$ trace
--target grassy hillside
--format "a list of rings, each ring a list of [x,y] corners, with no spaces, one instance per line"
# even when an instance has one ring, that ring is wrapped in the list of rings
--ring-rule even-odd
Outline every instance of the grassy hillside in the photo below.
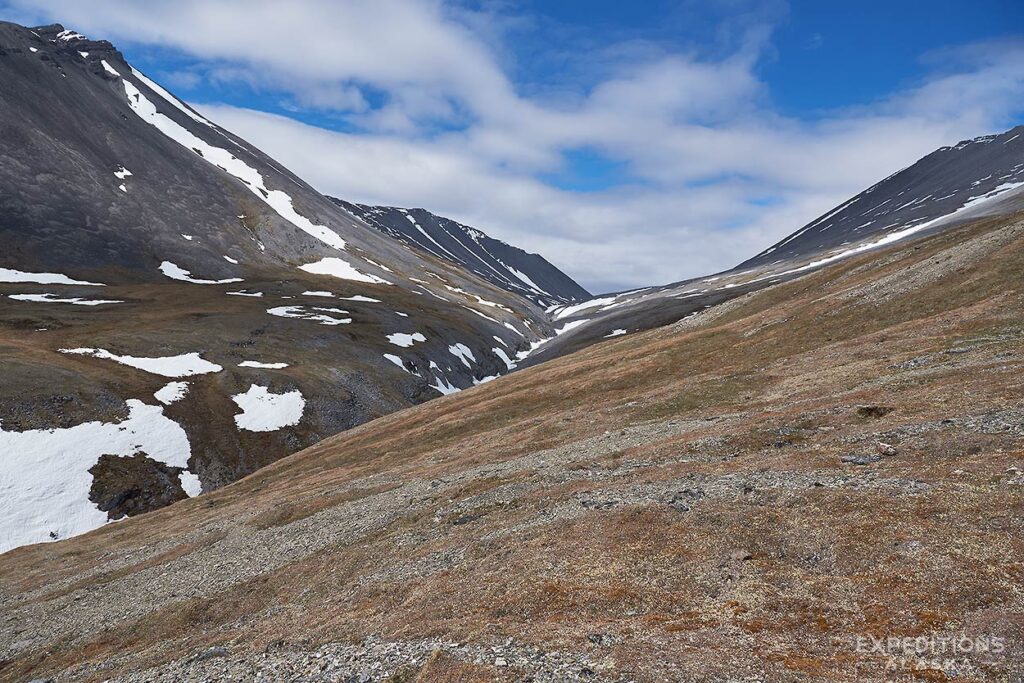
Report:
[[[380,418],[286,458],[224,489],[57,544],[28,547],[0,556],[0,680],[19,680],[61,672],[73,679],[171,680],[250,676],[260,668],[272,679],[331,680],[362,673],[391,681],[662,680],[872,681],[907,676],[932,680],[1008,680],[1022,672],[1024,549],[1024,373],[1022,367],[1024,224],[1019,216],[985,221],[856,259],[730,302],[664,329],[628,335],[452,396]],[[857,648],[857,638],[961,635],[1007,639],[1004,652],[957,655],[956,671]]]

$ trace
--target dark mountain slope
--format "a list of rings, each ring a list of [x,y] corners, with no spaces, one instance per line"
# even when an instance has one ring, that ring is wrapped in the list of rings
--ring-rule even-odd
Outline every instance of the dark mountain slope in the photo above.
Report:
[[[442,259],[455,263],[497,286],[524,297],[545,308],[559,304],[567,304],[592,298],[588,292],[538,254],[533,254],[490,237],[478,230],[424,210],[362,205],[335,199],[338,204],[370,225],[395,238]]]
[[[540,306],[452,262],[409,247],[335,204],[246,142],[206,120],[137,70],[109,42],[89,40],[58,25],[31,29],[0,22],[0,451],[19,455],[0,462],[0,552],[20,543],[60,538],[100,524],[108,518],[95,504],[125,493],[160,502],[219,487],[308,444],[391,411],[471,386],[510,370],[510,356],[551,332]],[[91,472],[103,456],[133,457],[132,464]],[[168,480],[168,472],[179,472],[181,490],[152,491]],[[139,510],[133,502],[116,508]]]
[[[983,136],[938,149],[910,166],[877,183],[760,254],[740,264],[737,268],[746,269],[794,259],[902,230],[952,214],[970,204],[1024,185],[1024,126],[1018,126],[1000,134]]]

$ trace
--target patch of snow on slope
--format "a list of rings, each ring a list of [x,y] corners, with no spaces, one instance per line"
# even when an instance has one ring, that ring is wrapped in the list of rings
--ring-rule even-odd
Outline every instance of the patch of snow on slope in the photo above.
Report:
[[[120,166],[118,170],[114,172],[115,177],[119,179],[119,180],[123,180],[133,175],[129,170],[122,166]]]
[[[477,361],[470,348],[461,343],[457,343],[448,347],[449,352],[461,360],[464,365],[468,368],[472,368],[470,361],[474,363]]]
[[[189,386],[187,382],[176,381],[169,383],[155,393],[154,396],[161,404],[169,405],[181,399],[185,396]]]
[[[101,64],[106,72],[116,77],[120,77],[120,73],[113,68],[106,60],[101,60]]]
[[[963,205],[951,213],[889,233],[880,239],[870,242],[864,243],[846,250],[811,262],[803,266],[767,275],[744,283],[748,284],[765,280],[771,278],[777,278],[814,269],[830,263],[844,259],[857,254],[899,241],[939,223],[945,222],[973,207],[996,198],[1001,195],[1024,185],[1024,182],[1004,184],[983,195],[971,198]]]
[[[133,67],[130,67],[133,75],[168,103],[183,113],[196,122],[201,123],[212,128],[215,126],[212,123],[203,117],[186,107],[182,102],[172,95],[161,86],[150,79]]]
[[[268,314],[278,317],[302,319],[317,322],[323,325],[332,326],[351,323],[353,319],[349,318],[341,319],[319,313],[315,313],[308,311],[302,306],[284,306],[267,309]],[[313,311],[338,311],[345,312],[340,309],[330,309],[314,308]]]
[[[7,268],[0,267],[0,282],[13,283],[58,284],[92,286],[106,286],[101,283],[97,283],[75,280],[63,274],[51,273],[39,273],[25,272]]]
[[[500,358],[506,365],[508,370],[515,369],[516,363],[510,359],[504,350],[498,347],[492,348],[492,352]]]
[[[388,341],[392,344],[400,347],[407,348],[412,346],[417,342],[426,342],[426,337],[421,333],[417,332],[412,334],[402,333],[395,333],[387,335]]]
[[[341,258],[329,257],[316,262],[300,266],[301,270],[314,274],[327,275],[343,279],[376,284],[392,284],[387,281],[373,275],[363,273]]]
[[[334,294],[328,291],[305,291],[301,293],[304,296],[308,296],[329,298],[333,298]]]
[[[262,297],[264,293],[260,292],[253,292],[251,293],[243,291],[236,291],[234,292],[226,292],[226,294],[235,296],[252,297]]]
[[[342,300],[357,302],[374,303],[381,303],[381,300],[376,299],[360,295],[355,295],[350,297],[341,297]]]
[[[510,272],[525,283],[536,292],[550,296],[550,294],[543,289],[524,273],[513,267],[506,264],[502,263]]]
[[[399,357],[393,354],[383,354],[383,357],[396,365],[402,369],[406,370],[403,360]]]
[[[0,431],[0,498],[4,503],[0,512],[0,553],[18,546],[70,537],[97,528],[107,522],[107,513],[98,510],[88,498],[93,479],[89,471],[104,454],[127,456],[141,452],[172,467],[187,468],[190,448],[186,433],[178,424],[164,416],[162,408],[131,399],[127,401],[129,416],[125,421],[112,423],[90,422],[63,429],[47,429],[16,432]],[[189,496],[198,493],[195,478],[182,477],[181,482]]]
[[[605,338],[609,338],[623,335],[627,334],[627,330],[619,328],[614,330],[610,333],[606,335],[605,334]]]
[[[434,370],[436,374],[435,383],[430,385],[430,386],[441,393],[443,395],[447,395],[459,392],[462,390],[450,383],[448,379],[444,376],[436,362],[430,361],[430,368]]]
[[[289,367],[289,364],[283,362],[267,363],[255,361],[243,361],[238,364],[239,367],[267,369],[283,369]]]
[[[96,348],[63,348],[58,351],[65,354],[84,355],[101,359],[110,360],[154,374],[166,377],[183,377],[220,372],[223,368],[202,358],[196,352],[166,357],[137,357],[126,355],[116,355],[104,349]]]
[[[54,294],[48,293],[43,294],[19,294],[9,295],[10,298],[15,300],[42,303],[62,303],[86,306],[93,306],[124,303],[124,301],[117,300],[88,299],[79,297],[67,298],[61,298]]]
[[[557,309],[554,313],[552,319],[557,321],[571,316],[582,311],[597,307],[603,307],[616,303],[616,297],[608,297],[606,298],[593,299],[581,303]]]
[[[276,394],[270,392],[266,387],[251,385],[247,392],[232,396],[232,400],[244,411],[235,416],[235,422],[240,429],[256,432],[268,432],[295,425],[301,420],[306,401],[298,390]]]
[[[155,106],[128,80],[122,79],[130,107],[138,116],[187,149],[197,152],[204,159],[238,179],[258,198],[269,206],[283,218],[308,234],[331,246],[341,250],[345,249],[345,242],[337,233],[325,226],[314,224],[295,210],[292,198],[283,191],[268,189],[260,172],[236,157],[227,150],[209,144],[157,110]],[[208,121],[188,111],[173,96],[161,94],[169,103],[179,108],[195,120],[211,125]],[[157,93],[165,92],[133,69],[133,74]]]
[[[190,271],[183,269],[171,262],[167,261],[163,261],[160,266],[160,271],[167,277],[176,280],[183,281],[195,284],[212,285],[228,284],[244,281],[240,278],[230,278],[219,280],[213,280],[199,279],[191,277]]]
[[[561,328],[556,329],[556,335],[560,335],[565,333],[580,326],[589,322],[589,319],[585,319],[583,320],[579,320],[568,323]]]

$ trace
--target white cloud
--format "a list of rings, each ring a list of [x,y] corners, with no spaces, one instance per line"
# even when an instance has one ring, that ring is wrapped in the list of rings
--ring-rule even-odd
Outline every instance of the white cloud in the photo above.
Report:
[[[81,31],[131,45],[171,47],[193,57],[206,80],[244,82],[263,93],[285,95],[289,107],[337,110],[358,133],[338,133],[279,116],[214,103],[202,107],[204,114],[253,142],[324,192],[355,201],[424,207],[476,226],[500,238],[541,253],[595,291],[674,281],[733,266],[869,185],[937,147],[1003,127],[1024,96],[1024,47],[1013,43],[975,45],[929,56],[933,75],[882,100],[826,114],[811,122],[787,118],[772,108],[769,88],[757,75],[758,62],[770,48],[769,26],[745,24],[731,50],[716,58],[651,49],[636,44],[607,46],[599,55],[603,77],[595,82],[526,89],[515,83],[514,49],[503,43],[502,15],[475,13],[435,0],[296,0],[290,3],[192,0],[137,2],[118,0],[19,2],[23,7]],[[567,150],[591,149],[622,165],[635,184],[600,191],[571,193],[543,180],[564,167]]]

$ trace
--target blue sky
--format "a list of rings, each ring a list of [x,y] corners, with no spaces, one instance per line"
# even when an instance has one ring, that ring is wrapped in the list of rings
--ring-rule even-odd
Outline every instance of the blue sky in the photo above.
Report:
[[[256,0],[91,0],[0,0],[0,16],[24,23],[61,22],[92,37],[115,41],[130,61],[218,122],[249,139],[325,192],[357,201],[426,207],[544,255],[596,292],[671,281],[724,269],[759,251],[878,179],[944,144],[1024,123],[1024,3],[1008,0],[849,3],[767,0],[612,2],[601,0],[450,2],[442,0],[295,0],[285,3]]]

